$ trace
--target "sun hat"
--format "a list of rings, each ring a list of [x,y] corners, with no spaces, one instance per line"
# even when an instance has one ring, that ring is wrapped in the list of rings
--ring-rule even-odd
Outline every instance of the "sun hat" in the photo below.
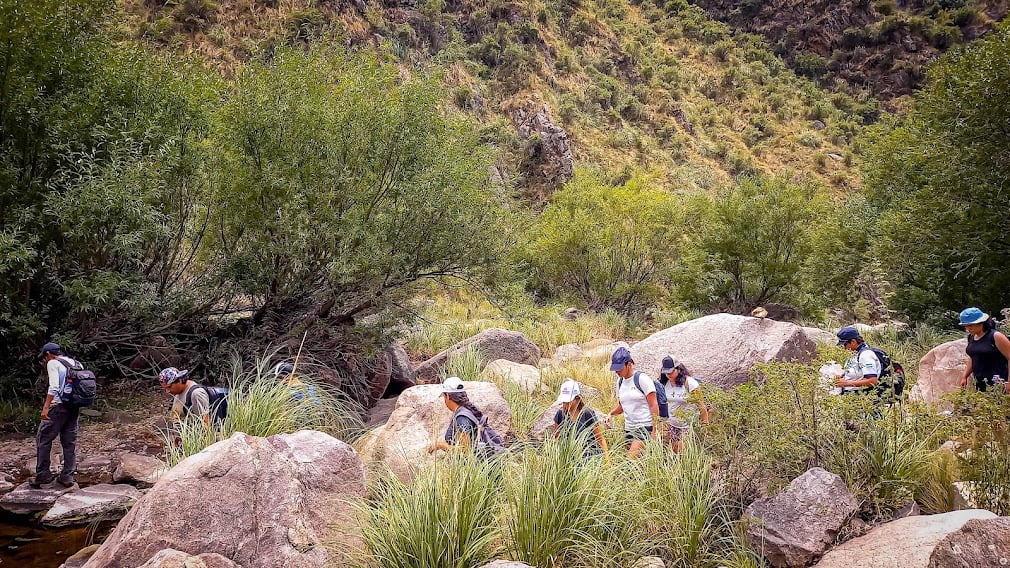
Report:
[[[183,381],[188,374],[190,370],[179,370],[173,367],[169,367],[161,371],[158,378],[160,383],[167,384],[171,384]]]
[[[968,325],[981,323],[989,319],[990,316],[977,307],[969,307],[960,312],[959,319],[959,325],[963,326]]]
[[[836,334],[838,338],[837,346],[841,346],[847,343],[848,341],[856,339],[863,339],[860,333],[854,326],[847,326],[840,329]]]
[[[668,374],[673,372],[677,366],[678,361],[675,356],[671,355],[667,355],[662,361],[661,374]]]
[[[570,403],[577,397],[581,395],[581,390],[578,382],[571,378],[567,378],[562,384],[560,388],[560,392],[558,397],[556,403]]]
[[[613,354],[611,360],[610,370],[615,372],[620,370],[628,363],[633,361],[631,354],[628,348],[621,346]]]
[[[442,392],[447,393],[464,392],[465,388],[462,380],[458,377],[452,376],[454,377],[449,377],[443,382],[442,387]]]

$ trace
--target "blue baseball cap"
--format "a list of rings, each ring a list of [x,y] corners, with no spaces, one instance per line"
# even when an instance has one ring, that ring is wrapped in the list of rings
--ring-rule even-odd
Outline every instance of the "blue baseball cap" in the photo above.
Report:
[[[47,354],[61,355],[61,349],[60,345],[54,342],[47,342],[43,347],[40,356],[44,356]]]
[[[610,370],[615,372],[620,370],[628,363],[633,361],[629,349],[625,347],[619,347],[613,354],[611,360]]]
[[[969,307],[960,312],[959,319],[959,324],[962,326],[981,323],[989,319],[989,315],[985,313],[977,307]]]
[[[840,329],[836,334],[838,338],[837,346],[841,346],[851,340],[858,339],[862,340],[862,336],[856,328],[851,326],[847,326]]]

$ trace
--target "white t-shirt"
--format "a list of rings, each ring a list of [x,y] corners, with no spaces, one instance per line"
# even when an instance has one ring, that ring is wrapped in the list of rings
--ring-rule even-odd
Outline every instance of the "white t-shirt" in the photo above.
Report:
[[[685,383],[685,386],[677,387],[673,380],[669,380],[664,386],[669,406],[670,415],[673,416],[676,411],[680,411],[687,410],[691,405],[686,401],[690,394],[700,386],[700,382],[696,379],[692,377],[688,377]]]
[[[61,394],[67,374],[67,368],[56,359],[52,359],[47,362],[46,369],[47,367],[48,383],[47,394],[54,396],[51,404],[61,404]],[[76,366],[77,362],[73,359],[65,356],[60,356],[72,366]]]
[[[625,427],[628,431],[652,425],[652,414],[647,401],[647,394],[655,392],[655,383],[646,373],[639,373],[639,381],[642,391],[637,388],[632,376],[623,380],[619,377],[617,383],[617,393],[625,418]]]
[[[879,359],[876,354],[869,348],[863,348],[847,360],[844,366],[844,380],[861,380],[866,376],[872,375],[880,378],[881,368]],[[861,390],[866,387],[843,387],[842,391],[850,391]]]

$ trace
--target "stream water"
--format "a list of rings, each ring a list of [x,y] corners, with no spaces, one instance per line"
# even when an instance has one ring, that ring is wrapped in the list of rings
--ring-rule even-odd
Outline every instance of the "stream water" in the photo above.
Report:
[[[0,516],[0,568],[57,568],[70,556],[89,544],[102,542],[115,527],[115,522],[104,522],[99,524],[55,529],[39,526],[35,520],[27,520],[23,517]]]

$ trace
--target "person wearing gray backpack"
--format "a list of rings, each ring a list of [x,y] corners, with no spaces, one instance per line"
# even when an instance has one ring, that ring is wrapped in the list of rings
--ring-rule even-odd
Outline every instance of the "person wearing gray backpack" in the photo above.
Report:
[[[502,437],[488,423],[487,417],[469,400],[463,381],[457,377],[448,377],[442,385],[442,396],[445,406],[453,413],[453,417],[442,439],[431,444],[428,449],[430,454],[440,449],[447,451],[455,447],[471,452],[483,459],[491,459],[503,453],[505,449]]]

